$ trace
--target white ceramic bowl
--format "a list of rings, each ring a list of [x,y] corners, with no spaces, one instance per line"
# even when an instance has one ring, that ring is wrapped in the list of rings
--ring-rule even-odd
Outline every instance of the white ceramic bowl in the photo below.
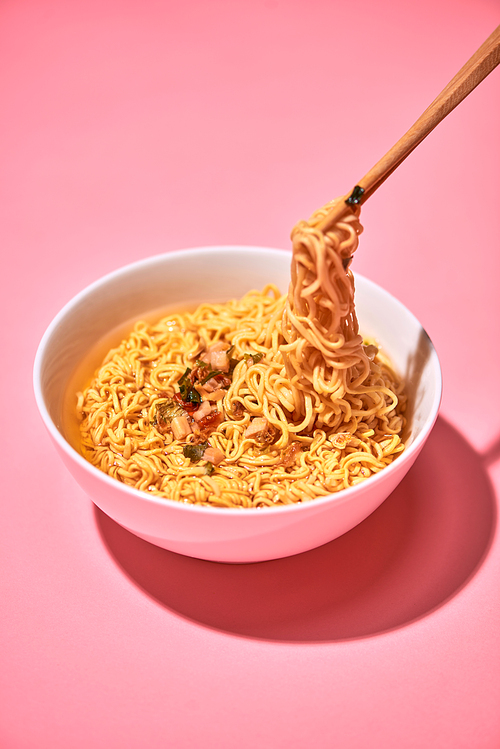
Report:
[[[225,301],[273,281],[285,293],[289,282],[290,253],[280,250],[254,247],[226,246],[193,249],[152,257],[113,272],[85,289],[66,305],[49,326],[39,346],[34,367],[34,386],[37,403],[44,422],[65,464],[94,503],[118,523],[140,537],[164,548],[190,556],[222,562],[255,562],[289,556],[317,547],[345,533],[362,521],[380,505],[401,481],[418,456],[436,420],[441,398],[441,372],[437,355],[429,338],[416,318],[395,298],[367,279],[356,275],[356,306],[362,334],[376,338],[390,357],[397,371],[406,378],[410,407],[410,421],[404,453],[384,470],[353,488],[303,504],[263,509],[226,509],[189,505],[154,497],[129,487],[111,478],[88,463],[70,443],[65,435],[63,417],[64,397],[74,371],[98,340],[131,318],[137,318],[155,309],[201,301]]]

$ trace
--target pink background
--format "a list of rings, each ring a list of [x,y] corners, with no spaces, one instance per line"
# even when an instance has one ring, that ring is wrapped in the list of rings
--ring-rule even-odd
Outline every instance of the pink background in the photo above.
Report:
[[[500,21],[499,0],[422,0],[418,3],[324,0],[169,0],[3,0],[0,6],[0,103],[2,304],[2,481],[0,563],[0,748],[7,749],[247,747],[494,748],[500,747],[500,545],[496,517],[500,484],[499,331],[500,210],[500,67],[452,113],[368,202],[362,213],[365,230],[354,268],[394,293],[420,318],[440,352],[445,384],[442,412],[427,447],[402,485],[375,514],[347,535],[305,555],[256,565],[227,566],[181,557],[138,540],[95,509],[64,468],[46,434],[32,397],[31,370],[37,344],[53,316],[76,292],[108,271],[151,254],[193,246],[234,243],[286,247],[292,225],[334,196],[345,193],[404,132]]]

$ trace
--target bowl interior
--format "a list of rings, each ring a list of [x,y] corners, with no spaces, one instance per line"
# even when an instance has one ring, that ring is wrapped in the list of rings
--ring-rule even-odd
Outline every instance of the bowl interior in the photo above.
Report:
[[[229,247],[191,249],[154,257],[121,269],[101,279],[75,297],[57,316],[49,327],[40,345],[35,365],[35,392],[42,415],[52,435],[65,450],[70,450],[67,411],[75,401],[73,393],[67,392],[83,359],[99,340],[109,335],[110,331],[153,311],[172,307],[185,308],[188,304],[204,301],[222,301],[242,295],[251,289],[261,289],[268,283],[275,283],[284,293],[289,285],[290,252],[265,248]],[[356,307],[362,333],[376,340],[391,359],[397,372],[405,378],[410,405],[409,422],[405,437],[408,447],[422,439],[436,418],[441,394],[441,379],[438,358],[430,340],[414,316],[397,300],[375,284],[360,276],[356,276]]]

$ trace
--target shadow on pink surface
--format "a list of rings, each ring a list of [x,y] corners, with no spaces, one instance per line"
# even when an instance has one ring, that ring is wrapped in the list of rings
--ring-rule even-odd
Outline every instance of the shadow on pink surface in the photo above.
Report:
[[[444,419],[439,418],[426,446],[405,480],[377,511],[347,534],[317,549],[289,558],[256,564],[226,565],[189,558],[156,547],[134,536],[96,508],[97,525],[108,550],[122,569],[136,585],[167,608],[201,624],[237,635],[279,641],[333,641],[370,636],[403,626],[430,613],[459,591],[482,562],[488,550],[496,521],[494,495],[482,458]]]

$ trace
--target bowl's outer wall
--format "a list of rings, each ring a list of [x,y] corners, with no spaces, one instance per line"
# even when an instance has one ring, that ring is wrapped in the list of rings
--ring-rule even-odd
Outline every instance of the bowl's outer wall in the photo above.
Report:
[[[251,563],[289,556],[310,550],[329,542],[355,527],[373,512],[389,496],[409,470],[420,452],[423,443],[399,472],[384,472],[375,488],[362,484],[355,501],[351,501],[347,493],[339,496],[330,503],[312,501],[301,506],[301,513],[269,512],[262,510],[242,510],[235,514],[219,508],[216,513],[199,513],[197,509],[171,502],[166,513],[164,503],[139,503],[135,494],[121,491],[121,485],[106,485],[102,480],[71,460],[67,453],[56,442],[56,447],[63,461],[81,487],[102,511],[121,525],[142,538],[163,548],[189,556],[212,561],[231,563]]]
[[[249,290],[274,282],[285,293],[289,281],[290,253],[265,248],[225,247],[195,249],[154,257],[111,274],[86,289],[67,305],[49,327],[40,345],[35,366],[35,391],[42,416],[66,465],[89,496],[106,514],[131,531],[165,548],[199,558],[228,562],[249,562],[282,557],[308,550],[335,538],[354,527],[379,506],[406,474],[420,451],[437,416],[441,391],[441,375],[436,353],[418,321],[395,299],[368,280],[358,277],[356,301],[361,331],[377,339],[391,358],[397,370],[407,377],[410,399],[415,405],[409,438],[410,448],[383,472],[347,492],[291,507],[243,511],[186,506],[175,502],[159,500],[126,487],[94,468],[67,443],[62,432],[62,404],[68,381],[79,363],[93,345],[111,329],[130,319],[170,305],[182,307],[191,302],[222,300],[241,296]]]

